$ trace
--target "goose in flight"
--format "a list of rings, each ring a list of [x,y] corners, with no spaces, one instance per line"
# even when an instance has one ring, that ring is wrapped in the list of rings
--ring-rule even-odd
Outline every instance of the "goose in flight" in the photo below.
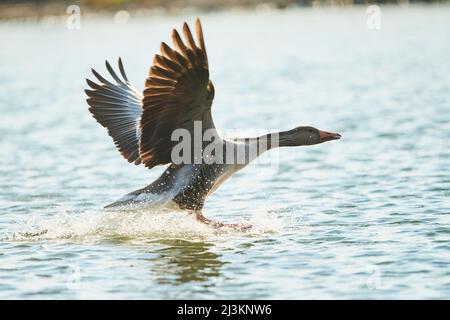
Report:
[[[288,147],[317,144],[341,138],[339,134],[322,131],[308,126],[300,126],[291,130],[271,133],[258,137],[226,140],[220,137],[215,127],[211,112],[211,107],[214,96],[214,87],[209,77],[209,67],[201,24],[198,18],[195,23],[196,43],[187,23],[182,26],[184,41],[175,28],[172,33],[173,49],[163,42],[160,47],[160,53],[155,55],[142,94],[129,82],[120,57],[118,61],[119,76],[106,60],[106,67],[114,81],[108,81],[92,68],[97,83],[86,78],[89,89],[85,90],[90,112],[99,123],[106,128],[123,157],[131,163],[138,165],[142,164],[149,169],[159,165],[168,166],[160,177],[147,186],[126,195],[105,208],[141,203],[163,203],[194,214],[198,221],[217,227],[227,227],[240,228],[238,224],[226,224],[210,220],[204,217],[201,212],[206,198],[210,195],[228,178],[267,150],[278,147]],[[180,138],[189,135],[190,144],[179,152]]]

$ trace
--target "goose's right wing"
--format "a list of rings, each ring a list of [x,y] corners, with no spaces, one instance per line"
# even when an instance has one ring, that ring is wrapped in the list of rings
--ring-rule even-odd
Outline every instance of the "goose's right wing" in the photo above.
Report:
[[[115,84],[105,79],[93,69],[91,70],[100,83],[98,84],[88,79],[87,83],[91,89],[85,90],[88,97],[87,102],[90,106],[89,110],[97,121],[108,130],[109,135],[112,137],[116,146],[124,158],[137,165],[141,163],[139,152],[139,126],[142,110],[142,96],[130,83],[127,78],[120,57],[119,60],[119,69],[123,79],[119,78],[107,61],[106,67],[116,83]]]

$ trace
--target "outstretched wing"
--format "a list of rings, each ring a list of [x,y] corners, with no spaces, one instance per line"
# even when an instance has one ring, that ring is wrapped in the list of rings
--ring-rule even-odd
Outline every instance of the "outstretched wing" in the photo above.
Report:
[[[182,128],[193,132],[194,120],[202,121],[203,130],[214,128],[211,113],[211,106],[214,95],[214,89],[209,77],[208,61],[200,22],[198,18],[196,22],[197,45],[187,24],[183,24],[184,44],[179,34],[174,28],[172,35],[173,43],[175,50],[163,42],[160,49],[161,54],[156,54],[145,85],[144,96],[142,101],[143,109],[140,125],[140,158],[146,167],[151,168],[157,165],[171,163],[171,151],[176,142],[171,142],[171,135],[174,129]]]
[[[139,123],[142,111],[142,96],[130,83],[125,73],[121,59],[119,57],[118,66],[123,79],[120,79],[106,60],[106,66],[115,83],[110,82],[104,78],[92,68],[93,75],[98,79],[99,83],[86,79],[87,83],[91,89],[84,90],[88,96],[87,102],[90,106],[89,110],[97,121],[107,129],[116,146],[125,159],[136,164],[140,164],[141,160],[139,154]]]

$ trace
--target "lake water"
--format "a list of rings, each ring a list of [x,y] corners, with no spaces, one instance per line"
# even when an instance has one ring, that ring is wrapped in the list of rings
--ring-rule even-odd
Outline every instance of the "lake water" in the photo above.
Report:
[[[88,113],[83,90],[92,66],[105,75],[104,60],[122,57],[130,80],[141,90],[152,59],[162,40],[170,41],[170,29],[186,20],[193,24],[196,14],[132,17],[125,25],[115,24],[112,17],[82,17],[81,30],[70,30],[56,21],[0,23],[0,88],[0,298],[50,299],[71,298],[229,299],[382,298],[450,298],[450,6],[381,7],[381,30],[368,29],[366,6],[341,9],[302,9],[224,12],[201,14],[216,96],[213,109],[216,125],[225,133],[240,135],[248,129],[256,131],[289,129],[299,125],[309,125],[343,134],[342,140],[309,147],[280,149],[277,163],[251,165],[228,181],[206,202],[205,216],[227,222],[250,221],[255,227],[249,232],[218,232],[200,224],[185,214],[144,210],[108,212],[101,208],[128,192],[145,186],[160,174],[162,167],[151,170],[128,164],[115,149],[106,132]],[[49,233],[32,238],[26,234],[45,229]]]

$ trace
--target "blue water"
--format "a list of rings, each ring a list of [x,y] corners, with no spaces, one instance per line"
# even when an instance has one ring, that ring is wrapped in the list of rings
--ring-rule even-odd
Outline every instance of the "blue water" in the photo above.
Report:
[[[170,41],[170,29],[186,20],[192,23],[196,15],[132,16],[127,24],[115,24],[111,16],[82,17],[81,30],[67,30],[64,20],[48,19],[38,22],[0,22],[0,214],[0,298],[50,299],[107,298],[212,299],[216,298],[287,299],[322,298],[427,298],[448,299],[450,295],[450,34],[450,6],[381,7],[381,30],[367,29],[365,6],[341,9],[306,9],[238,11],[201,14],[216,96],[212,112],[217,126],[225,133],[240,135],[247,131],[284,130],[303,124],[341,133],[344,139],[310,147],[286,148],[275,154],[279,161],[252,165],[229,180],[206,202],[205,216],[227,222],[251,222],[255,227],[249,232],[218,232],[200,224],[183,213],[142,210],[106,212],[101,208],[124,194],[144,186],[158,176],[163,168],[150,170],[126,163],[115,149],[106,131],[89,116],[83,90],[91,66],[105,74],[104,61],[122,57],[130,80],[141,90],[153,56],[162,40]],[[48,234],[30,238],[27,233],[48,229]]]

